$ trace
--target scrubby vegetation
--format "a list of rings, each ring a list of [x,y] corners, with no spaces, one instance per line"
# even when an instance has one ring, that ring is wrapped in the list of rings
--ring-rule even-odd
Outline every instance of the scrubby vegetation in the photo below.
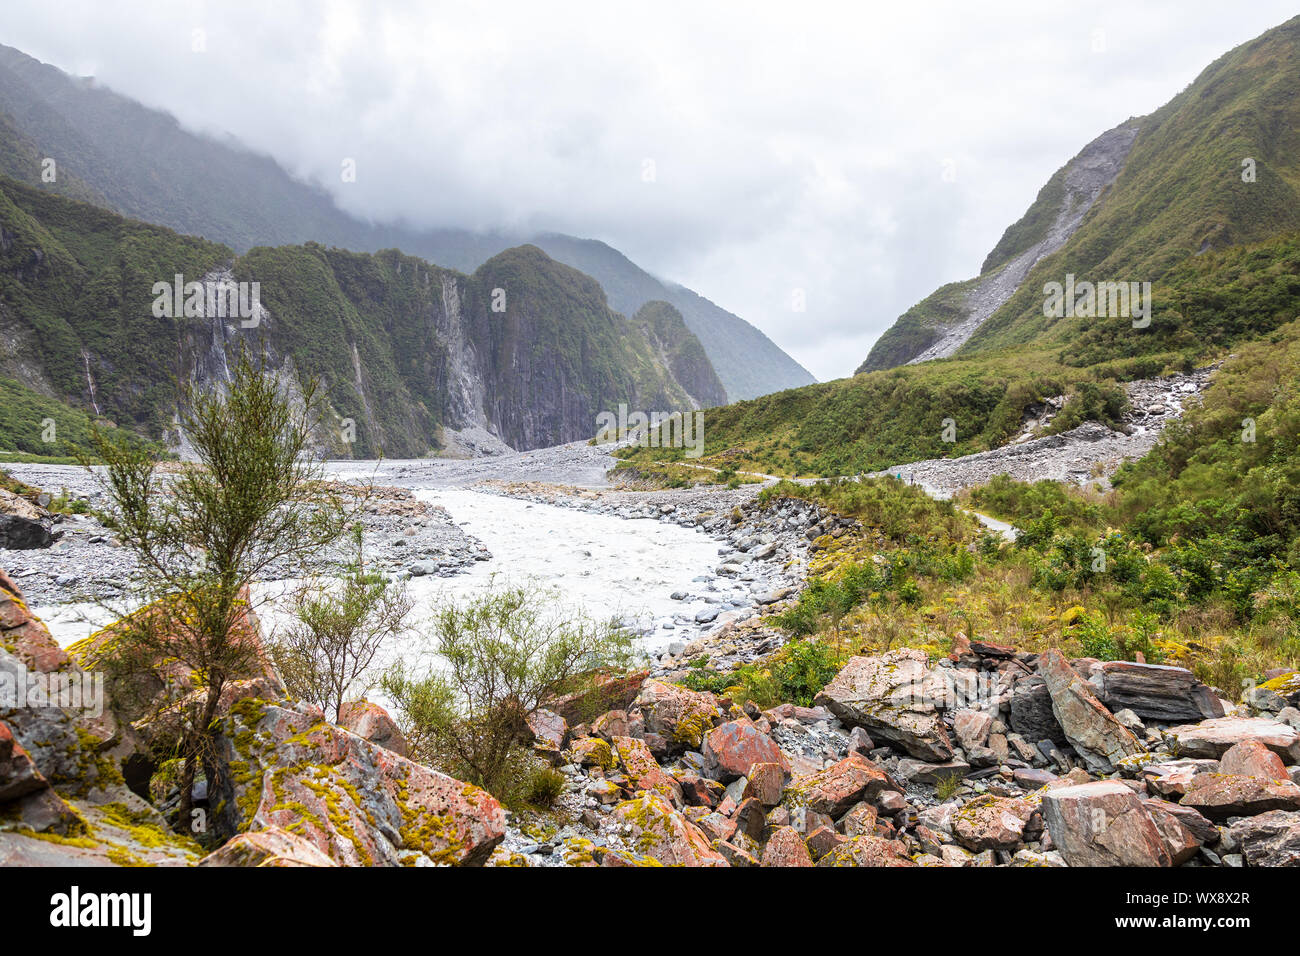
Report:
[[[425,672],[399,660],[382,678],[382,688],[397,706],[399,720],[417,759],[484,788],[511,806],[554,800],[554,778],[546,777],[529,747],[528,720],[551,698],[583,689],[597,670],[624,670],[634,659],[630,635],[618,628],[560,614],[542,597],[519,587],[509,587],[460,603],[447,603],[436,614],[431,650],[439,660]]]
[[[770,494],[798,494],[864,520],[863,530],[829,542],[817,557],[808,589],[777,621],[800,640],[821,640],[840,654],[909,644],[942,654],[958,634],[1033,650],[1059,645],[1071,655],[1180,664],[1233,697],[1270,668],[1300,666],[1300,436],[1300,326],[1289,323],[1264,341],[1243,345],[1218,373],[1202,404],[1192,406],[1149,455],[1122,468],[1105,494],[1054,482],[1022,483],[1003,476],[965,494],[959,502],[1013,523],[1021,532],[1014,544],[960,528],[961,512],[906,507],[908,488],[895,481],[778,486]]]

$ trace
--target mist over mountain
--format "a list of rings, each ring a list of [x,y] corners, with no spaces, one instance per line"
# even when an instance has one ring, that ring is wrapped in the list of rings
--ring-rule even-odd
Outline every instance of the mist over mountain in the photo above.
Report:
[[[530,242],[602,283],[613,309],[630,316],[648,301],[670,301],[703,344],[732,400],[811,383],[813,378],[752,325],[685,288],[657,279],[604,243],[556,234],[484,234],[455,229],[431,230],[364,222],[340,210],[327,192],[296,180],[272,159],[249,151],[233,141],[221,142],[185,131],[174,118],[143,106],[94,82],[73,78],[14,49],[0,46],[0,111],[23,137],[25,159],[17,159],[18,143],[0,149],[7,167],[23,181],[39,182],[40,165],[32,165],[33,150],[55,158],[67,181],[78,183],[79,197],[97,201],[120,213],[224,244],[241,253],[254,246],[314,242],[363,252],[394,248],[449,268],[471,273],[499,251]]]

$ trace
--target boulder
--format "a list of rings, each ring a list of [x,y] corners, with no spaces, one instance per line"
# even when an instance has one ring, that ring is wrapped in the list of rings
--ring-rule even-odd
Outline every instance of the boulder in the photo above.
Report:
[[[869,803],[863,802],[855,805],[839,820],[839,827],[846,836],[853,836],[874,833],[878,819],[878,810]]]
[[[1175,800],[1183,797],[1196,774],[1218,771],[1218,762],[1211,760],[1192,760],[1188,759],[1148,765],[1140,769],[1140,777],[1145,783],[1148,790],[1155,795]]]
[[[808,845],[800,834],[790,826],[783,826],[777,828],[762,851],[761,867],[810,867],[814,865]]]
[[[1279,712],[1288,707],[1300,706],[1300,671],[1286,671],[1269,679],[1248,693],[1247,700],[1260,709]]]
[[[607,769],[614,767],[617,762],[610,744],[600,737],[586,737],[575,741],[570,749],[569,756],[570,761],[584,767],[599,767]]]
[[[1145,720],[1169,722],[1210,719],[1224,716],[1222,703],[1214,692],[1195,678],[1191,671],[1181,667],[1120,661],[1106,661],[1095,666],[1094,671],[1100,687],[1100,697],[1111,710],[1129,709]]]
[[[1201,773],[1194,777],[1180,801],[1180,805],[1193,808],[1213,820],[1224,820],[1236,816],[1250,816],[1275,810],[1300,811],[1300,787],[1288,780],[1276,781],[1250,776],[1219,773]]]
[[[849,726],[863,726],[874,738],[899,746],[918,759],[936,762],[946,761],[953,756],[952,745],[934,702],[935,695],[926,656],[922,651],[908,648],[873,657],[852,657],[815,699],[815,703],[825,706]]]
[[[1142,801],[1158,830],[1174,866],[1179,866],[1196,856],[1203,844],[1218,841],[1218,829],[1200,813],[1189,807],[1182,807],[1160,800],[1148,799]]]
[[[1253,867],[1300,867],[1300,813],[1276,810],[1233,822],[1228,832],[1232,844],[1239,847],[1247,863]]]
[[[53,530],[54,519],[50,513],[27,499],[4,488],[0,488],[0,549],[29,550],[49,547],[61,535]]]
[[[544,708],[540,708],[527,716],[527,724],[534,737],[535,742],[541,749],[558,751],[563,747],[568,735],[568,723],[561,715]]]
[[[1042,829],[1037,807],[1032,800],[985,795],[974,799],[952,814],[952,830],[955,840],[963,847],[974,852],[993,850],[1013,852],[1026,842],[1037,837]]]
[[[727,859],[711,846],[709,839],[703,831],[679,812],[659,793],[646,792],[615,807],[613,815],[622,826],[626,843],[635,852],[648,856],[665,865],[696,867],[729,865]]]
[[[1076,674],[1059,650],[1049,649],[1039,657],[1038,668],[1046,683],[1055,716],[1067,738],[1092,771],[1105,773],[1111,771],[1117,760],[1143,752],[1144,748],[1131,731],[1124,727],[1097,698],[1090,685]]]
[[[198,866],[221,867],[335,867],[336,863],[309,841],[278,827],[270,827],[263,830],[240,834],[228,841],[220,848],[199,861]]]
[[[1280,757],[1258,740],[1245,740],[1230,747],[1223,755],[1220,761],[1219,772],[1225,774],[1241,775],[1279,781],[1288,779],[1287,770]]]
[[[1189,806],[1179,806],[1167,803],[1163,800],[1143,800],[1143,804],[1154,822],[1174,866],[1181,866],[1197,854],[1211,833],[1218,839],[1218,831],[1215,826]],[[1193,818],[1181,816],[1188,813],[1195,814],[1196,823],[1191,822]]]
[[[343,703],[339,708],[338,725],[377,745],[403,756],[409,756],[408,744],[396,723],[385,709],[379,705],[368,701],[362,700]]]
[[[863,834],[847,838],[818,861],[817,866],[834,867],[911,867],[916,865],[909,857],[903,843],[872,835]]]
[[[860,802],[875,803],[883,792],[902,793],[902,787],[876,764],[857,754],[851,754],[833,765],[813,775],[796,780],[787,788],[785,798],[791,809],[805,809],[837,819]]]
[[[643,714],[646,732],[660,735],[675,749],[699,750],[706,735],[721,715],[711,694],[692,691],[679,686],[652,679],[645,681],[631,706]]]
[[[942,763],[929,763],[908,758],[902,758],[898,763],[895,773],[899,779],[908,783],[935,786],[955,778],[963,778],[972,771],[970,765],[960,760],[952,760]]]
[[[644,731],[643,720],[633,721],[625,710],[613,710],[603,714],[591,723],[591,733],[608,740],[616,736],[636,736]]]
[[[1164,838],[1145,806],[1131,788],[1118,781],[1101,781],[1047,790],[1042,795],[1042,814],[1053,843],[1070,866],[1171,866],[1172,860]]]
[[[425,767],[325,721],[320,710],[304,702],[245,700],[237,703],[219,724],[218,752],[227,769],[223,776],[223,788],[212,799],[220,832],[233,833],[279,827],[300,836],[340,865],[484,865],[505,834],[505,811],[487,792]]]
[[[785,781],[786,769],[778,762],[754,763],[747,774],[747,780],[742,797],[754,797],[765,806],[773,807],[780,803]]]
[[[655,791],[677,806],[683,805],[683,797],[680,784],[661,768],[644,741],[626,737],[614,737],[613,746],[619,761],[629,780],[629,789],[636,791]]]
[[[29,794],[48,788],[48,782],[38,769],[25,749],[16,741],[10,728],[0,720],[0,804],[16,800]]]
[[[993,723],[993,716],[987,712],[968,709],[964,709],[956,712],[954,716],[954,730],[962,747],[968,750],[975,747],[982,747],[987,745]]]
[[[1258,741],[1275,753],[1287,764],[1300,763],[1300,731],[1283,722],[1266,718],[1236,717],[1224,717],[1171,728],[1166,733],[1176,741],[1180,756],[1219,759],[1234,745],[1247,740]]]
[[[747,775],[754,764],[777,764],[783,772],[789,771],[789,761],[774,740],[746,719],[725,723],[709,731],[703,742],[703,753],[705,761],[705,772],[711,777],[725,783]]]

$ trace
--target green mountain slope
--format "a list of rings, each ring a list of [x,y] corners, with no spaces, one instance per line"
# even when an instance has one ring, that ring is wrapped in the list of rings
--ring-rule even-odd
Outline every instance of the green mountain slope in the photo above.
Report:
[[[515,447],[533,448],[591,436],[599,414],[622,403],[648,411],[674,411],[698,404],[678,382],[641,325],[611,311],[597,282],[530,246],[506,250],[468,276],[392,250],[371,254],[327,248],[319,244],[253,248],[240,257],[227,247],[133,220],[35,188],[0,178],[0,377],[21,384],[26,401],[34,395],[108,419],[156,440],[170,433],[179,380],[213,386],[225,380],[228,359],[243,341],[265,353],[290,381],[318,378],[330,405],[320,439],[334,454],[416,456],[440,450],[442,427],[487,429]],[[178,273],[188,282],[225,276],[236,282],[259,283],[264,317],[248,329],[238,318],[155,316],[155,282],[171,282]],[[683,355],[702,361],[700,343],[680,325],[673,336]],[[345,441],[344,419],[352,419],[355,442]],[[15,446],[25,449],[34,438],[26,433]]]
[[[455,229],[424,230],[362,222],[340,211],[324,191],[297,181],[270,158],[182,129],[171,116],[145,107],[89,80],[77,80],[16,50],[0,45],[0,113],[28,145],[20,150],[8,136],[0,135],[0,171],[24,182],[34,182],[30,174],[33,148],[56,158],[61,168],[90,191],[77,197],[97,202],[122,214],[214,240],[242,254],[253,246],[316,243],[370,252],[392,248],[469,273],[503,250],[532,242],[553,258],[597,278],[615,310],[630,316],[649,300],[673,303],[702,344],[731,398],[748,397],[813,382],[814,378],[752,325],[688,290],[655,278],[605,243],[562,235],[479,234]]]
[[[878,341],[859,371],[869,371],[917,360],[1051,342],[1067,348],[1089,330],[1081,319],[1044,315],[1044,285],[1074,275],[1077,281],[1151,282],[1157,299],[1179,281],[1170,272],[1193,257],[1244,243],[1260,242],[1300,228],[1300,22],[1299,16],[1226,54],[1202,72],[1195,82],[1154,114],[1129,121],[1106,136],[1126,130],[1137,132],[1128,149],[1110,154],[1112,173],[1075,227],[1049,241],[1070,203],[1070,182],[1096,163],[1098,139],[1050,179],[1024,216],[1009,228],[983,263],[980,279],[946,286],[907,312]],[[1103,357],[1092,342],[1091,360],[1165,351],[1174,330],[1160,326],[1179,318],[1167,309],[1163,317]],[[950,331],[944,350],[934,355],[935,344]],[[1033,260],[1026,271],[1013,268],[1027,256]],[[999,283],[1002,295],[988,294]]]
[[[879,341],[858,375],[850,379],[797,389],[716,410],[706,419],[705,461],[776,474],[833,475],[871,471],[931,457],[950,457],[994,447],[1016,435],[1028,405],[1094,383],[1150,377],[1207,364],[1300,318],[1300,150],[1300,17],[1225,55],[1163,109],[1101,135],[1049,182],[1025,216],[1007,230],[977,279],[945,286],[912,309]],[[1151,324],[1135,329],[1132,317],[1051,319],[1044,316],[1044,283],[1064,280],[1068,271],[1083,281],[1151,281]],[[972,296],[998,297],[1003,303],[944,359],[907,365],[970,320]],[[1256,182],[1243,182],[1241,159],[1255,159]],[[943,443],[941,422],[952,418],[957,441]],[[1055,232],[1060,248],[1036,258]],[[998,285],[1016,269],[1024,269],[1017,283]]]

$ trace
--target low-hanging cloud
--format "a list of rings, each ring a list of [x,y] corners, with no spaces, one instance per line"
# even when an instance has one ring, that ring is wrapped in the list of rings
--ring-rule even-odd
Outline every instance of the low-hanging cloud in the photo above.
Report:
[[[31,2],[9,0],[0,39],[56,66],[100,81],[205,132],[232,136],[329,190],[344,209],[367,219],[436,226],[564,232],[606,240],[650,271],[694,289],[759,326],[821,379],[849,374],[896,316],[943,283],[968,277],[1053,171],[1101,131],[1165,103],[1221,53],[1291,16],[1288,4],[1271,0],[1229,7],[1213,2],[987,3],[843,4],[657,2],[652,4],[490,2],[479,4],[358,0]],[[341,182],[341,163],[356,161],[356,182]]]

